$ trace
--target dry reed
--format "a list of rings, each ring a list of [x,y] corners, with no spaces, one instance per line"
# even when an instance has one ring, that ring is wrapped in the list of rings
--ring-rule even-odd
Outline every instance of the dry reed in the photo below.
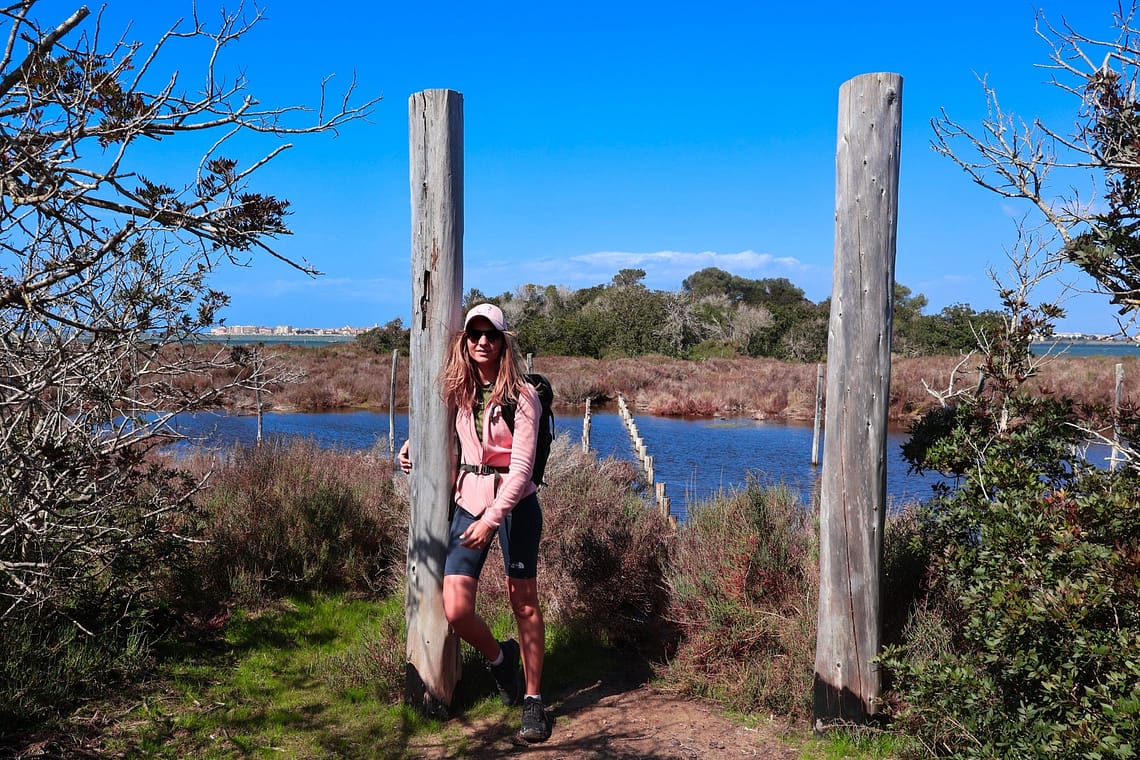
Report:
[[[805,421],[814,416],[818,365],[747,357],[693,361],[657,356],[604,360],[575,357],[535,357],[534,368],[551,379],[559,406],[581,406],[588,398],[596,404],[615,400],[620,393],[631,407],[649,414],[709,417],[747,416],[762,419]],[[275,364],[303,372],[303,381],[277,387],[267,399],[268,409],[283,411],[318,411],[353,408],[387,409],[390,403],[391,355],[377,355],[353,343],[321,348],[286,346],[264,348]],[[888,413],[892,424],[904,424],[941,403],[940,395],[977,386],[977,357],[940,356],[912,358],[894,357]],[[1039,375],[1026,385],[1032,393],[1067,395],[1082,405],[1110,405],[1114,396],[1116,363],[1124,366],[1124,398],[1140,401],[1140,358],[1103,356],[1087,357],[1059,356],[1043,361]],[[408,357],[401,357],[397,364],[395,407],[403,411],[408,405]],[[253,408],[252,392],[237,392],[225,402],[232,409],[245,412]],[[210,382],[206,377],[179,381],[201,386]],[[214,383],[228,379],[220,374]]]

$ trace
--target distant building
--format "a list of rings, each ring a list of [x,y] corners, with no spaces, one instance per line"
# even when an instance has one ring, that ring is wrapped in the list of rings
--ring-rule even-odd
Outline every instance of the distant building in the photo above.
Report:
[[[255,335],[278,336],[303,335],[324,336],[356,336],[364,333],[373,328],[348,326],[338,327],[296,327],[289,325],[279,325],[274,327],[251,325],[219,325],[210,329],[209,334],[220,336],[242,336]]]

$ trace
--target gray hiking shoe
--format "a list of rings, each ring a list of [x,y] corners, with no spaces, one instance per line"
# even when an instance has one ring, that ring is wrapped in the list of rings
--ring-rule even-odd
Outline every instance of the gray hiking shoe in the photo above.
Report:
[[[521,685],[520,658],[520,649],[518,643],[513,638],[499,644],[504,656],[503,662],[497,666],[488,665],[498,688],[502,703],[507,706],[518,704],[523,690]]]
[[[534,743],[546,741],[550,737],[552,729],[552,722],[542,701],[533,697],[527,697],[524,701],[522,711],[522,722],[520,735],[525,741]]]

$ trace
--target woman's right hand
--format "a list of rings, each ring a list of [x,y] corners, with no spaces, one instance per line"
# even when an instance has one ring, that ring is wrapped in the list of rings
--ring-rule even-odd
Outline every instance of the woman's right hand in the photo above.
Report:
[[[401,447],[398,454],[398,462],[401,469],[404,473],[409,473],[412,467],[409,448],[410,441],[406,440]]]

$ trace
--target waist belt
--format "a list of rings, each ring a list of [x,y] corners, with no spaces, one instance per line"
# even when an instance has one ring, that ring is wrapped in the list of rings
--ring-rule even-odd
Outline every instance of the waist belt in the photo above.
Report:
[[[509,467],[498,467],[484,464],[475,465],[463,463],[459,465],[459,470],[466,472],[482,475],[499,474],[505,474],[509,472]]]

